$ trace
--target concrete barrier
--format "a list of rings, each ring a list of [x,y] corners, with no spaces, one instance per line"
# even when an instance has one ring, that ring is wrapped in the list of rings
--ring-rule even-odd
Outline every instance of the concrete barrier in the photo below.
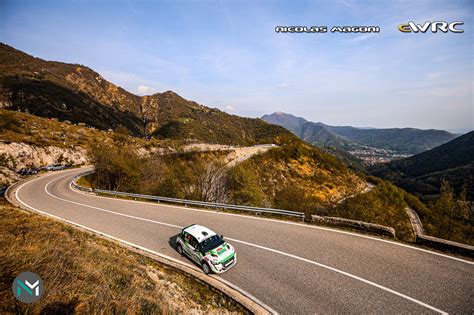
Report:
[[[424,229],[421,221],[418,215],[414,209],[407,207],[405,210],[409,218],[412,228],[413,232],[415,236],[422,235],[424,234]]]
[[[474,258],[474,246],[469,245],[451,241],[438,238],[426,235],[417,235],[416,243],[433,248],[458,254],[473,258]]]
[[[348,219],[337,217],[329,217],[325,216],[311,215],[311,221],[317,223],[328,225],[351,228],[364,231],[378,234],[391,237],[391,238],[395,238],[396,234],[395,229],[391,227],[376,224],[360,221]]]
[[[474,258],[474,246],[447,240],[427,235],[425,235],[422,223],[419,217],[414,209],[408,207],[404,210],[406,210],[412,226],[413,231],[416,237],[416,243],[425,246],[443,251],[445,251],[462,255],[469,257]]]

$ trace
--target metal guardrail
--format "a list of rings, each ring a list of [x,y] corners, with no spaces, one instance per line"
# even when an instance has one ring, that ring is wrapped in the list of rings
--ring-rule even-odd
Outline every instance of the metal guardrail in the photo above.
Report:
[[[264,208],[245,206],[217,203],[198,201],[165,197],[131,193],[88,188],[78,185],[76,181],[81,177],[94,173],[92,170],[91,172],[84,173],[74,177],[71,184],[73,188],[83,191],[103,194],[115,196],[120,196],[136,198],[161,202],[166,202],[180,204],[187,206],[188,205],[198,206],[210,208],[244,211],[256,213],[268,213],[299,218],[304,220],[305,216],[304,212],[299,212],[284,210],[269,208]]]
[[[94,173],[94,171],[89,171],[78,175],[74,177],[73,178],[71,184],[72,187],[78,190],[89,192],[93,192],[93,190],[92,188],[88,188],[81,186],[77,184],[77,180],[82,177],[85,176],[89,175]]]

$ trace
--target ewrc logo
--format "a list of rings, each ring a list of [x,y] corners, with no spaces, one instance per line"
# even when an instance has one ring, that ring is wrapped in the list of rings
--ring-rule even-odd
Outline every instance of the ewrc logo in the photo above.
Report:
[[[445,33],[449,32],[458,33],[462,33],[465,31],[456,27],[465,23],[461,21],[457,21],[449,23],[442,21],[433,21],[435,22],[428,21],[423,24],[417,24],[411,21],[406,24],[402,24],[398,26],[398,30],[404,33],[409,33],[411,32],[416,33],[420,32],[425,34],[429,29],[433,33],[437,33],[438,30]]]
[[[18,300],[25,303],[31,303],[39,300],[43,292],[43,283],[41,278],[37,274],[30,272],[23,272],[15,278],[13,283],[12,288],[13,293]]]

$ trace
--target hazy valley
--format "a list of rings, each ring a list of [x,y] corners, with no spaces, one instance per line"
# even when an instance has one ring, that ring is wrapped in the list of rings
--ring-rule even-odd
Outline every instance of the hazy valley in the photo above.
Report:
[[[365,128],[358,128],[347,126],[332,126],[324,124],[320,122],[314,123],[303,118],[280,112],[276,112],[270,115],[265,115],[261,118],[270,123],[279,125],[286,128],[302,139],[306,141],[322,148],[342,150],[361,160],[366,164],[370,165],[387,162],[406,157],[425,151],[449,141],[459,136],[442,130],[423,130],[411,128],[397,128],[387,129]]]

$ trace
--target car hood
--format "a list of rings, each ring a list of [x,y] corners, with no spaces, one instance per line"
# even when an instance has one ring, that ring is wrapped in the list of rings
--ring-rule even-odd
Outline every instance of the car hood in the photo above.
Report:
[[[217,259],[219,262],[224,261],[230,258],[235,254],[235,250],[234,249],[230,244],[226,243],[223,244],[213,249],[206,253],[206,256],[210,258],[211,259]],[[213,257],[213,255],[217,255],[217,257]]]

